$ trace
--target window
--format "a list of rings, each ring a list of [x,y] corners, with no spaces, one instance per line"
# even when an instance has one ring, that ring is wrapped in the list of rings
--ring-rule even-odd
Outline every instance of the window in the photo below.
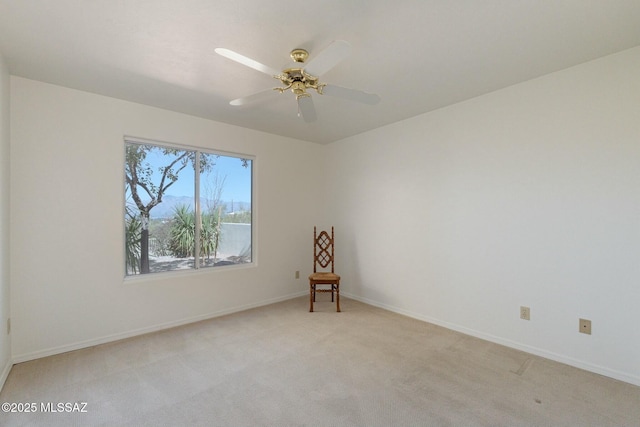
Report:
[[[252,262],[252,176],[253,160],[245,156],[125,139],[125,205],[124,209],[125,267],[126,276],[179,270],[218,267]]]

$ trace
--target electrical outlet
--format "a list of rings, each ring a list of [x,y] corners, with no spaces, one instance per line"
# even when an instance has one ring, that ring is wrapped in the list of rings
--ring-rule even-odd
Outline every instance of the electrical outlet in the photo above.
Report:
[[[591,335],[591,321],[586,319],[579,319],[579,332],[582,333]]]
[[[530,309],[529,307],[521,306],[520,309],[520,318],[524,320],[530,320]]]
[[[7,318],[7,334],[10,334],[11,330],[11,319],[9,318]]]
[[[300,271],[295,271],[295,279],[299,279],[300,277]]]

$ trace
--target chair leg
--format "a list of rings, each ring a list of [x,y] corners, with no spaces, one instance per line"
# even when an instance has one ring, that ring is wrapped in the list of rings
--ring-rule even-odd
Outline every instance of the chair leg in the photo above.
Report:
[[[341,312],[340,305],[339,287],[339,284],[335,286],[336,294],[336,298],[337,312]]]
[[[315,290],[313,285],[310,285],[310,312],[313,312],[313,303],[315,298],[315,294],[314,290]]]

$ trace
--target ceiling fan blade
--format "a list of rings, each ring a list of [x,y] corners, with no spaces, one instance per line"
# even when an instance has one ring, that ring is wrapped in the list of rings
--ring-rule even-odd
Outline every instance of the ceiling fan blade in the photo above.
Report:
[[[232,100],[230,104],[234,106],[242,106],[250,104],[259,102],[265,100],[274,96],[277,92],[272,89],[266,89],[268,90],[261,91],[248,96]]]
[[[302,115],[304,121],[308,123],[317,121],[317,117],[315,107],[311,96],[300,96],[297,98],[298,106],[298,115]]]
[[[326,85],[322,90],[322,94],[358,102],[370,105],[375,105],[380,101],[380,97],[377,94],[369,93],[363,91],[331,85]]]
[[[322,75],[343,60],[347,58],[351,50],[351,46],[348,42],[341,40],[334,41],[322,51],[318,55],[314,56],[304,68],[305,72],[313,76],[318,77]]]
[[[222,48],[216,48],[215,51],[218,54],[241,64],[254,69],[261,72],[273,77],[274,76],[281,74],[281,71],[275,69],[242,55],[228,49]]]

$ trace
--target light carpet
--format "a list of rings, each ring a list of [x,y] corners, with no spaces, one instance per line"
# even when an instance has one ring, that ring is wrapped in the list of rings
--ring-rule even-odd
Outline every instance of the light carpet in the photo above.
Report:
[[[0,402],[37,404],[36,413],[0,413],[0,425],[9,426],[313,426],[640,426],[640,387],[605,377],[468,336],[345,298],[341,302],[343,312],[335,313],[335,305],[318,297],[314,313],[308,313],[308,299],[303,297],[147,335],[14,365],[0,396]],[[85,412],[42,412],[63,403],[86,403]]]

